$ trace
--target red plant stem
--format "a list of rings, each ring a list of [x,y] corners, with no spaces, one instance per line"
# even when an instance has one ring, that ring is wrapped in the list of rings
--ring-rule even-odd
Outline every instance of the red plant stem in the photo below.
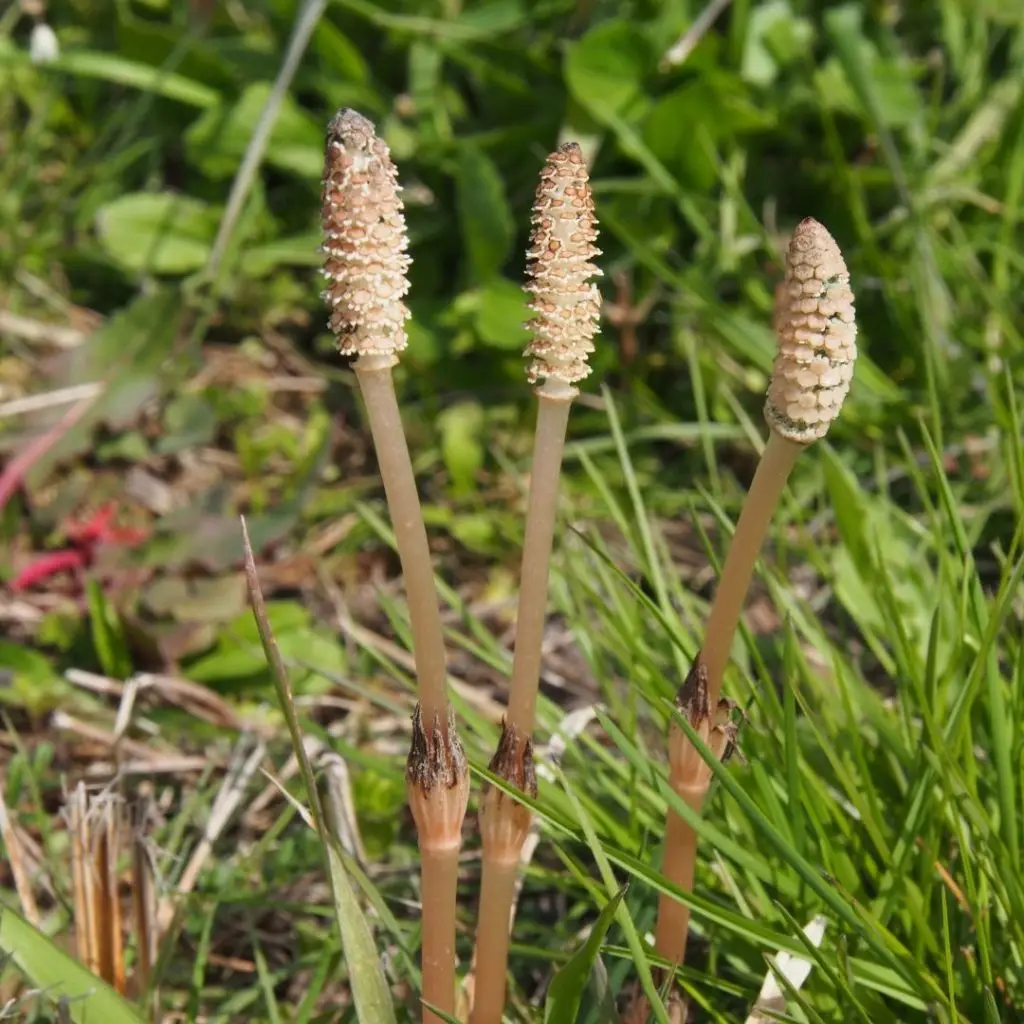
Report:
[[[513,666],[506,720],[519,738],[520,744],[525,744],[533,734],[547,607],[550,562],[557,511],[560,473],[573,391],[567,391],[554,398],[543,389],[539,389],[537,419],[524,543],[522,554]]]
[[[33,440],[16,456],[12,460],[0,475],[0,513],[12,495],[17,490],[25,476],[31,468],[82,416],[95,401],[97,396],[91,396],[69,407],[57,422],[42,434]]]
[[[697,851],[697,835],[691,826],[676,812],[669,809],[666,816],[666,832],[662,872],[666,878],[687,893],[692,893]],[[655,941],[655,949],[659,955],[674,965],[681,965],[685,959],[690,911],[688,907],[667,893],[661,893],[659,900]],[[707,791],[680,791],[680,795],[695,812],[700,813]]]
[[[759,462],[732,539],[706,625],[702,656],[708,675],[709,706],[714,710],[720,696],[724,673],[731,654],[732,644],[758,556],[774,512],[798,456],[805,447],[785,439],[772,431]]]
[[[423,1001],[450,1015],[454,1015],[455,987],[455,953],[454,944],[456,919],[459,846],[450,846],[446,848],[421,848],[421,886],[423,898],[421,961],[423,985]],[[442,1018],[424,1008],[422,1017],[424,1024],[441,1024]]]
[[[478,921],[478,949],[474,1004],[471,1016],[471,1024],[500,1024],[505,1004],[507,961],[510,941],[510,909],[513,903],[518,865],[517,859],[488,862],[487,879],[482,889]]]
[[[10,585],[13,592],[29,589],[42,580],[62,572],[84,569],[87,564],[87,556],[81,551],[74,549],[68,549],[50,553],[37,559],[19,573],[12,581]]]

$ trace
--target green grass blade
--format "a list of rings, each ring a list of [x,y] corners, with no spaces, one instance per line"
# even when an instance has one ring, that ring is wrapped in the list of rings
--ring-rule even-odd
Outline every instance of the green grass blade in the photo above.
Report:
[[[623,886],[602,910],[587,939],[566,965],[559,970],[549,986],[544,1012],[544,1024],[575,1024],[584,992],[595,964],[598,958],[603,940],[615,918],[620,904],[629,886]]]
[[[615,910],[615,917],[626,936],[643,989],[655,1018],[661,1024],[669,1024],[667,1012],[655,986],[648,957],[628,910],[620,901]],[[555,773],[563,789],[573,806],[610,898],[613,899],[621,891],[617,884],[608,858],[590,819],[580,800],[560,769],[555,766]]]
[[[204,109],[215,105],[220,97],[217,91],[192,79],[145,64],[108,53],[84,51],[71,51],[61,56],[53,65],[54,70],[96,79],[150,93],[190,106]]]
[[[76,1024],[94,1024],[97,1020],[109,1024],[143,1024],[143,1017],[112,988],[59,948],[48,938],[8,908],[0,906],[0,953],[8,955],[33,985],[55,999],[64,997],[67,1015]]]
[[[272,670],[279,701],[286,719],[295,754],[299,762],[309,801],[327,863],[335,911],[341,933],[343,949],[351,983],[353,998],[361,1024],[395,1024],[394,1006],[369,923],[363,913],[344,865],[339,845],[327,828],[312,766],[305,750],[288,673],[272,633],[244,517],[241,521],[245,553],[245,568],[253,610],[265,654]]]

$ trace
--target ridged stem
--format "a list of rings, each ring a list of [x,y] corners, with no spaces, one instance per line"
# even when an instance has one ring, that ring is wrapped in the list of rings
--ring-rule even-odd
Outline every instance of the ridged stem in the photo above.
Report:
[[[524,543],[522,555],[513,665],[506,721],[515,729],[521,743],[530,738],[533,732],[547,608],[550,560],[557,514],[560,475],[569,413],[574,392],[564,389],[551,396],[542,387],[538,392],[538,413],[535,434]]]
[[[414,710],[412,743],[406,766],[407,796],[417,829],[421,859],[421,943],[422,995],[425,1002],[450,1015],[455,1011],[455,939],[459,856],[462,840],[462,829],[469,796],[469,771],[450,707],[447,729],[443,731],[441,721],[436,717],[428,724],[424,723],[421,707]],[[441,1019],[424,1005],[423,1022],[433,1024]]]
[[[455,951],[454,944],[456,917],[459,853],[459,847],[443,847],[425,846],[421,845],[422,937],[421,944],[422,992],[423,1000],[450,1015],[455,1013]],[[422,1016],[423,1024],[439,1024],[443,1020],[424,1006]]]
[[[703,709],[694,725],[701,721],[707,729],[715,726],[723,677],[756,562],[770,523],[795,461],[805,446],[785,439],[771,431],[735,528],[707,622],[704,643],[693,668],[699,672],[706,695],[701,698]],[[669,745],[673,787],[695,812],[701,811],[711,779],[710,771],[677,725],[670,729]],[[697,834],[676,812],[667,809],[662,873],[683,890],[692,893],[697,851]],[[660,895],[655,937],[657,953],[675,965],[684,963],[690,911],[667,893]]]
[[[518,857],[486,861],[483,877],[478,922],[475,990],[471,1024],[500,1024],[505,1003],[511,913],[518,867]]]
[[[708,618],[702,655],[707,672],[710,707],[715,708],[719,698],[725,669],[729,661],[733,640],[752,577],[755,565],[774,512],[798,456],[805,446],[787,440],[772,431],[759,462],[731,542]]]
[[[677,813],[669,808],[667,815],[662,872],[667,879],[686,892],[692,892],[697,852],[697,836],[695,830]],[[656,952],[673,965],[683,964],[685,956],[691,909],[668,894],[662,893],[659,898],[655,944]],[[701,812],[707,789],[680,791],[680,795],[695,812]]]
[[[498,750],[491,767],[513,784],[522,782],[517,773],[529,763],[546,619],[550,560],[557,514],[560,473],[569,413],[575,390],[554,377],[537,389],[538,406],[520,581],[513,666],[508,709]],[[498,1024],[504,1004],[510,927],[519,855],[532,817],[524,806],[492,789],[486,796],[480,819],[483,836],[482,888],[478,922],[476,984],[472,1024]]]
[[[491,785],[482,798],[479,816],[483,855],[480,905],[478,915],[476,945],[476,982],[471,1024],[499,1024],[503,1007],[516,879],[521,852],[531,826],[532,814],[528,806],[497,786]],[[531,740],[520,738],[506,718],[495,754],[489,765],[491,771],[513,789],[535,798],[537,790]]]
[[[400,558],[410,616],[419,695],[424,721],[431,724],[438,716],[443,731],[447,729],[446,660],[438,598],[429,549],[416,482],[401,420],[390,367],[382,367],[370,357],[361,357],[354,366],[364,400]]]

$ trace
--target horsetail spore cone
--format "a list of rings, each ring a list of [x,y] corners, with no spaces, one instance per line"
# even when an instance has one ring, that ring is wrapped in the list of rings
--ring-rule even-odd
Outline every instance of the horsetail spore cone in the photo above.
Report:
[[[528,379],[537,386],[538,408],[520,582],[513,667],[507,720],[521,745],[532,737],[547,600],[548,575],[556,515],[560,472],[571,400],[578,394],[574,385],[589,374],[588,355],[593,352],[600,311],[600,293],[591,279],[602,272],[592,261],[601,251],[596,247],[597,225],[586,162],[577,143],[567,142],[550,155],[542,170],[534,201],[525,286],[534,315],[527,325],[533,338],[526,350]]]
[[[774,318],[778,347],[763,413],[771,432],[738,521],[709,616],[702,655],[707,672],[711,704],[717,703],[725,669],[753,570],[771,519],[799,453],[811,442],[823,438],[838,415],[849,388],[856,356],[854,307],[848,272],[837,243],[820,223],[808,217],[796,227],[787,249],[785,279],[778,295]]]
[[[454,941],[459,848],[469,789],[469,773],[447,698],[446,659],[438,599],[421,507],[392,379],[392,370],[407,342],[408,242],[396,171],[388,149],[370,121],[352,110],[342,110],[328,123],[322,196],[323,251],[326,255],[324,300],[331,309],[330,325],[343,355],[355,357],[353,367],[364,399],[401,562],[411,621],[419,701],[414,713],[412,743],[407,765],[407,791],[419,838],[421,857],[423,999],[449,1014],[455,1011]],[[424,1008],[424,1021],[441,1020]]]
[[[383,357],[393,364],[407,344],[405,325],[410,313],[403,300],[409,289],[407,271],[411,261],[407,253],[408,240],[396,169],[386,144],[376,135],[373,123],[354,110],[342,109],[328,124],[322,192],[323,251],[326,257],[323,274],[329,283],[322,296],[331,310],[329,326],[337,338],[341,355],[361,357]]]
[[[578,144],[568,142],[550,155],[541,173],[534,203],[525,288],[530,296],[532,341],[526,350],[528,380],[537,385],[538,411],[521,569],[513,666],[507,715],[491,769],[509,785],[532,796],[537,791],[532,761],[532,742],[547,602],[549,567],[556,519],[560,471],[571,402],[578,392],[574,385],[589,374],[588,356],[593,351],[600,311],[600,295],[591,278],[601,273],[595,264],[597,229],[586,164]],[[531,811],[508,794],[491,786],[483,799],[480,816],[483,851],[483,873],[477,937],[477,966],[472,1024],[499,1024],[504,1006],[510,919],[519,856],[531,822]]]
[[[775,316],[778,346],[764,412],[771,431],[795,443],[806,444],[824,437],[848,393],[856,355],[856,331],[853,296],[846,266],[836,242],[822,225],[809,217],[798,225],[789,244],[786,273]]]
[[[589,375],[588,355],[593,352],[601,306],[600,294],[592,278],[602,273],[592,261],[601,251],[596,247],[597,225],[586,162],[577,143],[567,142],[550,155],[541,173],[531,219],[533,227],[527,257],[527,292],[531,294],[530,308],[535,315],[528,325],[534,337],[524,353],[530,359],[526,372],[531,383],[542,381],[548,390],[576,394],[570,386]]]
[[[787,250],[785,280],[778,294],[774,318],[778,347],[764,410],[770,433],[735,530],[708,619],[703,646],[680,693],[678,705],[718,758],[732,741],[729,704],[720,698],[723,677],[754,567],[774,511],[799,453],[810,443],[825,436],[849,389],[856,355],[854,307],[848,272],[838,245],[820,222],[807,218],[796,227]],[[670,780],[675,790],[696,812],[701,809],[712,775],[684,732],[673,723],[669,735]],[[686,891],[692,891],[697,835],[677,813],[667,812],[663,874]],[[681,963],[685,955],[689,910],[665,894],[660,897],[656,941],[657,952],[671,963]]]
[[[353,366],[363,394],[398,547],[407,591],[423,719],[431,731],[436,720],[443,732],[447,729],[446,664],[438,601],[423,518],[390,370],[407,344],[405,325],[410,313],[403,300],[408,291],[408,241],[396,170],[386,144],[376,135],[373,123],[357,112],[343,108],[328,124],[322,195],[323,250],[326,257],[324,273],[329,283],[322,296],[331,309],[329,323],[343,355],[355,357]]]

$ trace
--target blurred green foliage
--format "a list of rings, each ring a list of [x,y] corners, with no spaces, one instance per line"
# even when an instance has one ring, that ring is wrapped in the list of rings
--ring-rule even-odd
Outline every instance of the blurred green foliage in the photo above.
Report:
[[[721,548],[710,526],[728,523],[760,431],[758,411],[775,347],[769,321],[785,236],[804,215],[823,220],[845,251],[857,296],[862,351],[849,404],[820,453],[799,465],[764,584],[786,622],[745,638],[733,684],[752,717],[735,777],[704,820],[695,928],[707,958],[693,978],[741,1020],[772,950],[803,952],[792,937],[821,904],[824,871],[837,909],[804,1014],[808,1020],[1012,1020],[1021,1005],[1020,777],[1022,665],[1019,623],[1024,258],[1024,6],[1011,0],[936,0],[935,4],[732,0],[675,65],[666,59],[705,10],[694,0],[329,0],[289,85],[236,223],[227,202],[306,0],[54,0],[45,7],[62,52],[48,65],[29,59],[30,18],[14,3],[0,13],[0,305],[39,321],[69,317],[69,304],[103,313],[106,323],[60,365],[59,381],[105,380],[105,395],[33,470],[31,486],[62,468],[58,496],[32,508],[31,543],[58,544],[62,519],[104,487],[121,488],[125,465],[218,445],[238,468],[159,518],[138,560],[151,572],[125,608],[90,585],[83,621],[48,613],[34,639],[54,657],[0,640],[0,701],[35,724],[53,708],[96,711],[99,701],[72,689],[53,662],[125,676],[139,649],[226,694],[253,720],[265,718],[270,679],[239,587],[237,509],[246,507],[256,549],[349,518],[330,545],[338,578],[359,578],[358,554],[388,546],[388,525],[362,500],[379,493],[371,461],[352,439],[360,413],[319,301],[319,190],[323,128],[338,106],[354,106],[376,122],[401,171],[413,253],[410,346],[397,375],[432,539],[462,546],[464,562],[508,556],[522,524],[518,472],[532,409],[520,359],[526,310],[520,286],[534,185],[546,153],[573,137],[591,158],[607,304],[593,382],[574,412],[565,486],[587,518],[617,526],[616,541],[565,534],[551,595],[609,715],[566,758],[573,782],[544,787],[545,852],[531,879],[568,908],[553,926],[540,900],[522,915],[514,969],[524,975],[553,958],[618,890],[592,882],[598,851],[635,883],[621,905],[646,930],[659,884],[652,849],[665,818],[660,746],[647,738],[706,611],[698,585]],[[217,908],[254,907],[253,875],[286,883],[314,863],[311,837],[284,832],[289,810],[250,851],[223,859],[187,922],[200,951],[168,988],[236,1015],[264,997],[257,985],[222,991],[204,978]],[[304,700],[333,687],[403,716],[407,666],[371,645],[348,644],[292,598],[271,602],[270,617]],[[380,921],[406,958],[409,932],[388,922],[387,905],[409,905],[410,830],[401,829],[402,777],[394,752],[369,751],[358,736],[334,741],[355,766],[354,797],[369,855],[400,866],[381,878]],[[500,604],[515,588],[501,565],[469,589],[444,590],[456,648],[505,673],[508,646],[468,605],[482,594]],[[256,363],[266,351],[299,353],[314,387],[288,407],[258,378],[217,377],[189,390],[215,347]],[[316,969],[304,1020],[337,965],[337,944],[300,920],[302,983]],[[169,825],[168,849],[179,858],[206,808],[204,790]],[[55,790],[50,747],[44,764],[19,751],[7,778],[12,799],[25,775]],[[460,705],[471,755],[486,764],[494,729],[470,704]],[[381,591],[386,629],[409,642],[400,599]],[[0,353],[0,384],[35,356],[15,344]],[[610,960],[611,991],[619,991],[633,966],[620,948]],[[1,538],[23,536],[15,501],[0,516]],[[665,538],[647,523],[676,517],[691,534]],[[597,949],[585,945],[566,977],[582,977]],[[560,708],[543,700],[543,730],[558,726]],[[677,578],[679,550],[702,568]],[[189,740],[214,730],[187,719]],[[587,815],[601,840],[583,841]],[[214,247],[229,226],[222,262]]]
[[[700,12],[685,0],[622,3],[501,0],[388,3],[329,2],[274,125],[261,170],[248,194],[214,298],[228,314],[212,332],[219,338],[281,321],[322,354],[331,350],[317,293],[318,195],[323,125],[338,106],[353,105],[376,121],[400,168],[413,244],[412,343],[404,364],[408,388],[443,404],[468,393],[488,406],[524,397],[519,358],[526,312],[519,287],[533,186],[542,159],[564,136],[578,139],[592,158],[607,297],[614,301],[620,273],[629,275],[636,298],[656,297],[636,359],[625,367],[611,323],[596,361],[596,377],[633,389],[653,418],[696,418],[692,374],[700,371],[713,419],[733,420],[732,393],[753,407],[772,356],[770,308],[782,237],[804,214],[825,221],[845,249],[856,286],[864,352],[846,431],[883,433],[912,407],[932,416],[985,394],[993,355],[1018,361],[1020,321],[1013,302],[1021,271],[1014,244],[1024,166],[1021,15],[1004,7],[945,0],[928,16],[890,4],[734,3],[676,67],[663,58]],[[48,6],[63,49],[55,65],[31,67],[19,35],[0,37],[0,65],[9,84],[2,104],[21,126],[19,144],[0,172],[9,243],[0,261],[67,283],[72,298],[109,314],[149,278],[202,280],[230,185],[274,82],[300,3],[214,4],[208,20],[186,3],[69,0]],[[443,445],[460,480],[478,456],[450,440]]]

